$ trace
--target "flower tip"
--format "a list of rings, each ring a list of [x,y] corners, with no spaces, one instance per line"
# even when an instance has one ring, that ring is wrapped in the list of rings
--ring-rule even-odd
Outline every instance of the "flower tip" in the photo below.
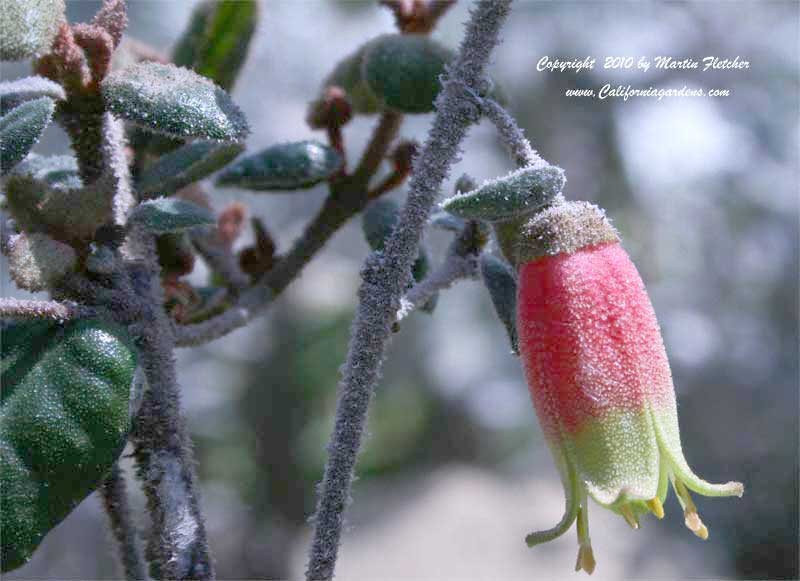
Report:
[[[596,563],[593,554],[592,546],[588,544],[580,544],[575,569],[576,572],[582,570],[591,575],[595,569]]]
[[[645,502],[648,508],[659,520],[664,518],[665,514],[661,501],[657,496]]]
[[[744,491],[744,487],[742,483],[738,482],[730,481],[725,486],[730,488],[735,496],[741,498]]]
[[[687,510],[685,513],[685,525],[697,536],[703,540],[707,540],[709,535],[707,527],[704,524],[696,511],[691,511]]]

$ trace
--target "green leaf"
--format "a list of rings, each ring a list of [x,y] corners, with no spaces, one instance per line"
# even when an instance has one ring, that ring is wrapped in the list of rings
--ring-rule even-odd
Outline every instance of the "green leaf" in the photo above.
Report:
[[[147,201],[139,205],[130,216],[129,222],[133,225],[139,225],[151,232],[158,234],[164,234],[183,230],[195,227],[212,225],[216,223],[215,219],[210,211],[196,204],[177,198],[160,198],[153,200]]]
[[[49,322],[34,322],[10,325],[4,329],[0,362],[2,373],[2,397],[0,410],[0,515],[2,526],[2,572],[20,567],[29,559],[47,532],[58,524],[86,497],[101,484],[124,447],[129,426],[129,399],[136,361],[135,352],[125,330],[115,325],[92,320],[83,320],[62,325]]]
[[[310,188],[320,182],[329,179],[341,169],[343,162],[341,155],[334,149],[315,141],[302,141],[275,145],[267,148],[258,153],[243,158],[229,166],[218,178],[216,184],[224,186],[234,186],[257,191],[281,191]]]
[[[2,0],[2,5],[0,9],[0,61],[15,61],[37,56],[48,51],[57,32],[59,24],[64,21],[65,5],[64,0]]]
[[[224,141],[239,141],[245,138],[249,131],[245,117],[226,92],[207,79],[187,69],[153,62],[142,62],[112,74],[102,82],[102,90],[106,105],[111,112],[148,130],[168,136],[186,138],[199,138]]]
[[[71,155],[47,156],[31,153],[12,170],[11,175],[18,176],[28,176],[45,183],[51,188],[64,191],[72,189],[77,189],[83,186],[79,173],[76,159]]]
[[[226,91],[230,91],[245,60],[256,27],[258,16],[258,7],[256,2],[251,0],[238,0],[220,1],[206,0],[195,8],[188,28],[174,50],[173,60],[176,65],[191,68],[196,72],[213,80]]]
[[[65,99],[65,93],[62,86],[48,79],[38,76],[34,76],[0,83],[0,114],[5,114],[12,109],[25,102],[43,97],[48,97],[56,101]]]
[[[330,86],[338,86],[344,90],[352,107],[353,112],[360,114],[374,114],[381,110],[381,103],[378,98],[370,89],[362,75],[362,66],[365,50],[369,45],[365,45],[354,53],[338,63],[334,70],[323,84],[323,90]]]
[[[435,100],[441,88],[439,77],[445,72],[445,65],[454,58],[454,52],[426,36],[391,34],[378,37],[367,45],[362,64],[362,75],[369,88],[386,107],[406,113],[427,113],[433,110]]]
[[[498,317],[506,329],[511,345],[513,353],[519,354],[518,339],[516,326],[517,306],[517,284],[512,268],[504,261],[488,253],[482,253],[480,263],[482,279],[490,294],[491,299]]]
[[[548,164],[544,164],[517,170],[501,178],[485,182],[478,188],[466,193],[460,193],[444,201],[440,206],[446,211],[465,219],[495,221],[523,215],[540,209],[550,203],[562,190],[566,180],[562,169]]]
[[[42,97],[22,104],[0,118],[0,175],[4,175],[15,165],[23,159],[38,141],[44,130],[50,122],[56,105],[52,99],[46,97]]]
[[[386,241],[399,221],[400,217],[400,207],[398,203],[391,199],[387,198],[379,198],[368,205],[362,216],[362,229],[368,243],[373,250],[383,250]]]
[[[243,144],[221,142],[195,141],[161,157],[144,171],[137,181],[137,189],[142,196],[146,197],[158,193],[164,195],[172,193],[185,186],[202,179],[226,165],[242,152],[244,148]]]

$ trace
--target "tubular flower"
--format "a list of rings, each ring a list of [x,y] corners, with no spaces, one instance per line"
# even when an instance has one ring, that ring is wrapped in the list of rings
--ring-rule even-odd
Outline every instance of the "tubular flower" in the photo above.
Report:
[[[695,475],[685,461],[680,441],[676,402],[669,364],[654,311],[639,274],[619,242],[619,238],[599,207],[583,202],[559,203],[537,214],[523,226],[514,257],[519,270],[517,329],[526,378],[541,426],[560,472],[566,496],[566,512],[555,528],[527,535],[529,547],[560,537],[576,520],[579,548],[576,569],[591,573],[595,565],[588,529],[588,497],[623,517],[632,528],[638,528],[640,515],[650,512],[660,519],[664,516],[663,506],[670,483],[682,507],[686,526],[702,540],[709,536],[688,491],[707,496],[742,496],[743,487],[741,483],[711,484]]]

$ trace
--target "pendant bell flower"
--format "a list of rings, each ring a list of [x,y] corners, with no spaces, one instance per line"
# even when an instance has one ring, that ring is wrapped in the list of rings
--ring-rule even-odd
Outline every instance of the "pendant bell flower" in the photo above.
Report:
[[[690,469],[684,457],[680,441],[676,402],[669,364],[656,317],[640,275],[619,242],[619,238],[600,208],[589,203],[560,201],[530,218],[522,227],[512,262],[518,267],[517,332],[528,386],[543,431],[560,472],[566,496],[566,512],[554,528],[527,535],[526,542],[531,547],[563,535],[576,521],[579,547],[576,569],[591,573],[595,566],[588,526],[588,498],[622,516],[632,528],[638,528],[641,516],[650,512],[661,520],[670,484],[682,506],[686,527],[703,540],[709,535],[689,492],[707,496],[742,496],[742,483],[712,484],[701,479]]]

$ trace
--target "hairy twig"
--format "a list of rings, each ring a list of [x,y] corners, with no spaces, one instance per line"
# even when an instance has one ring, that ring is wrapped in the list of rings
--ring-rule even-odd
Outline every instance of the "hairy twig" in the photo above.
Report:
[[[141,361],[148,385],[131,434],[139,477],[142,481],[152,522],[146,553],[155,577],[167,579],[215,579],[215,573],[207,542],[204,519],[200,509],[192,449],[188,430],[181,409],[180,392],[176,376],[174,354],[174,330],[162,306],[164,301],[152,235],[139,234],[139,249],[145,257],[143,284],[147,288],[135,289],[150,298],[153,308],[129,328],[139,336]]]
[[[237,292],[247,287],[250,282],[249,277],[241,270],[237,258],[227,245],[223,244],[216,236],[212,229],[198,229],[193,230],[190,234],[191,241],[196,250],[213,271],[229,284],[232,289]]]
[[[368,405],[379,373],[391,327],[399,305],[399,300],[410,279],[412,263],[417,254],[420,237],[439,189],[458,153],[460,144],[468,129],[479,117],[474,100],[465,89],[476,85],[498,40],[499,31],[509,12],[511,0],[481,0],[473,11],[455,63],[449,70],[437,103],[437,113],[421,154],[415,161],[408,200],[397,226],[388,240],[383,253],[372,253],[362,273],[363,282],[359,291],[359,302],[340,388],[334,429],[328,449],[329,456],[320,490],[320,495],[315,518],[315,528],[306,575],[308,579],[329,579],[333,577],[341,534],[344,511],[349,499],[354,469],[367,416]]]
[[[96,316],[96,310],[85,306],[67,302],[32,300],[21,300],[9,297],[0,299],[0,319],[21,319],[25,320],[42,319],[49,319],[59,321],[63,321]]]
[[[422,281],[414,285],[400,300],[400,308],[396,317],[398,322],[403,320],[417,308],[423,305],[435,295],[438,291],[447,289],[460,279],[473,278],[477,275],[478,265],[475,256],[462,256],[451,253],[441,265]]]
[[[140,539],[129,506],[124,476],[118,464],[114,463],[110,475],[101,488],[104,507],[109,517],[112,532],[119,545],[120,558],[127,581],[148,580],[146,564],[144,560]]]
[[[521,129],[516,122],[500,104],[488,97],[481,100],[481,108],[483,113],[497,128],[501,138],[513,157],[516,164],[520,167],[524,167],[544,162],[543,160],[533,148]]]
[[[424,279],[407,291],[400,301],[400,308],[397,313],[396,321],[400,322],[413,312],[417,308],[426,304],[436,292],[446,289],[459,280],[469,278],[477,278],[479,270],[479,256],[485,241],[484,234],[477,222],[469,221],[452,243],[442,264]]]

